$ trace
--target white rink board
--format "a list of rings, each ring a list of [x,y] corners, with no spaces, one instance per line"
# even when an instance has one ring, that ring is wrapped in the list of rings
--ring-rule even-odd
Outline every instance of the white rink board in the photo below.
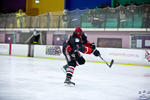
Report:
[[[0,54],[4,54],[8,55],[9,53],[9,44],[0,44]]]
[[[97,48],[100,52],[103,58],[109,62],[109,60],[110,62],[112,58],[113,60],[114,58],[115,62],[120,63],[135,64],[137,64],[150,65],[150,61],[149,63],[145,58],[145,50],[143,49],[127,49],[111,48]],[[50,55],[46,55],[46,46],[39,45],[35,45],[34,50],[34,57],[42,57],[57,58],[65,58],[63,54],[59,55],[61,56]],[[94,55],[82,54],[86,60],[93,61],[102,61],[99,57],[95,57]]]
[[[25,56],[28,56],[28,50],[29,46],[25,44],[12,44],[12,48],[11,55]]]
[[[113,58],[115,62],[116,63],[120,63],[135,64],[150,65],[150,61],[149,63],[145,58],[145,53],[146,53],[144,49],[127,49],[111,48],[97,48],[100,52],[102,57],[108,62],[110,62]],[[46,57],[50,58],[65,59],[64,55],[62,53],[62,48],[61,46],[57,46],[60,48],[61,52],[61,54],[59,55],[51,55],[46,53],[46,50],[47,46],[52,46],[53,48],[53,45],[34,45],[34,57]],[[12,49],[11,53],[12,55],[23,56],[28,56],[28,54],[29,50],[28,52],[29,47],[28,45],[18,44],[12,44]],[[0,54],[9,54],[9,44],[0,44]],[[95,57],[94,55],[82,54],[86,60],[93,61],[102,61],[99,57]],[[149,51],[150,53],[150,50]]]
[[[34,45],[34,57],[42,57],[55,58],[63,58],[64,59],[65,58],[63,54],[61,52],[61,55],[47,55],[46,52],[46,46],[50,46],[50,45]],[[60,45],[59,47],[62,49],[62,47]],[[51,45],[51,47],[52,46],[54,45]]]
[[[99,52],[100,50],[101,55],[105,60],[110,61],[112,60],[110,59],[114,59],[115,62],[120,63],[135,64],[137,64],[150,65],[150,61],[149,63],[145,58],[145,50],[139,49],[140,50],[136,49],[127,49],[111,48],[98,48]],[[86,55],[84,56],[89,60],[93,60],[91,61],[95,60],[93,61],[99,61],[95,58],[97,57]]]

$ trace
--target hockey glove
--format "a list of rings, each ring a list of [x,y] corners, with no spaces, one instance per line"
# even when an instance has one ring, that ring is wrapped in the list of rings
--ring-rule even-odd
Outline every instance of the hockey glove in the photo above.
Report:
[[[94,55],[96,56],[100,56],[100,53],[96,48],[93,52]]]

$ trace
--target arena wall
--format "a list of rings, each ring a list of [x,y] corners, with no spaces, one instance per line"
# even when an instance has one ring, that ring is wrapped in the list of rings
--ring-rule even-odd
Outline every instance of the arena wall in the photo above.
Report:
[[[144,34],[148,35],[150,33],[149,29],[96,29],[98,28],[94,29],[89,29],[83,28],[83,30],[88,36],[88,40],[92,42],[96,42],[95,43],[98,47],[98,39],[101,38],[116,38],[121,39],[122,43],[121,49],[122,48],[131,48],[131,34],[138,34],[143,35],[141,34],[146,35]],[[15,38],[14,42],[11,43],[15,43],[20,44],[23,42],[20,42],[24,39],[25,42],[28,38],[25,38],[29,33],[32,34],[34,29],[0,29],[0,43],[8,43],[11,41],[7,41],[7,35],[13,34]],[[53,29],[49,29],[45,28],[47,29],[36,29],[41,32],[45,32],[46,34],[46,38],[45,42],[46,41],[44,45],[54,45],[54,36],[60,34],[67,34],[68,36],[72,34],[74,30],[74,28],[68,29],[57,29],[59,28]],[[25,34],[24,37],[21,37],[21,34]],[[60,43],[59,45],[61,45]]]
[[[147,49],[128,49],[110,48],[97,48],[100,52],[102,57],[108,62],[109,62],[113,59],[115,62],[115,64],[131,65],[134,66],[143,66],[150,67],[150,62],[145,58],[146,50]],[[40,58],[46,58],[60,60],[64,60],[65,58],[63,54],[62,53],[62,48],[61,46],[51,45],[32,45],[33,47],[33,57]],[[17,44],[0,44],[0,55],[4,55],[21,56],[28,57],[29,51],[29,45]],[[86,61],[95,62],[103,62],[99,57],[95,57],[94,55],[81,54],[85,57]],[[150,52],[150,50],[147,51]],[[11,49],[11,54],[10,52]]]

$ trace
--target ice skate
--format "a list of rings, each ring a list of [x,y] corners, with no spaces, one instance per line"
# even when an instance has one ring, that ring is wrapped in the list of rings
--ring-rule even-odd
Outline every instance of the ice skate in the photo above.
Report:
[[[75,86],[75,83],[73,82],[71,82],[71,78],[69,77],[67,77],[64,82],[65,86]]]

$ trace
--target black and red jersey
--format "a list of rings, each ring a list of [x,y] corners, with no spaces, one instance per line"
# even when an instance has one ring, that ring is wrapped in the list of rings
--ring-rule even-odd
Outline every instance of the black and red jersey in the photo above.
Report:
[[[86,54],[91,54],[93,50],[92,49],[91,47],[90,49],[91,44],[87,39],[87,38],[86,34],[82,32],[82,36],[80,38],[75,35],[74,34],[70,36],[70,37],[67,41],[63,43],[63,51],[66,51],[70,53],[71,54],[77,51],[79,51]]]

